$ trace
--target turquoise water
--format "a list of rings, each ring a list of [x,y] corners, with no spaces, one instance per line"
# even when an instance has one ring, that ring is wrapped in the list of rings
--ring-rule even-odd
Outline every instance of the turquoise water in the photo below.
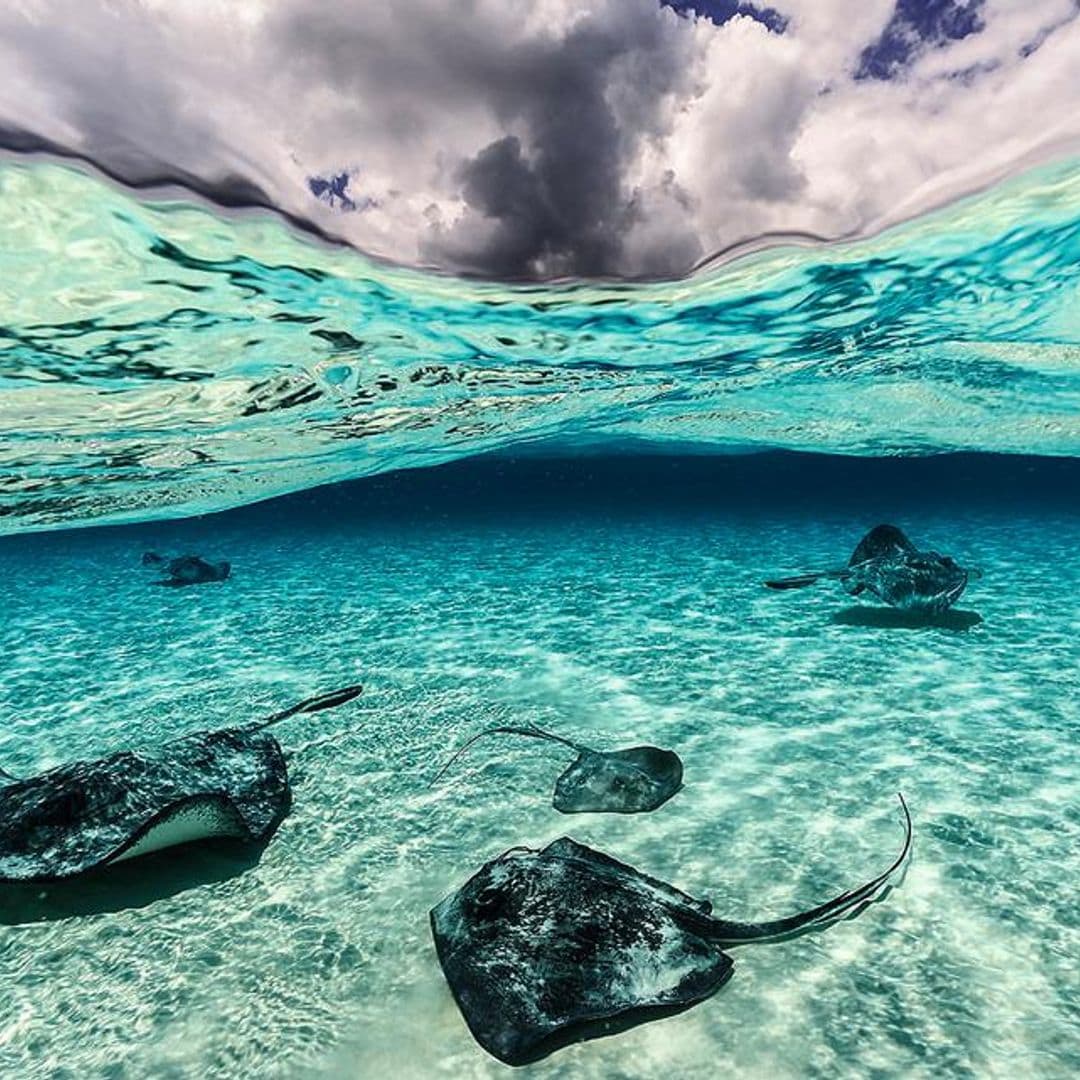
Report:
[[[1080,1074],[1080,749],[1080,161],[1050,165],[858,244],[770,247],[676,283],[504,286],[397,269],[301,237],[264,212],[225,217],[180,195],[142,202],[92,176],[41,159],[0,161],[0,768],[21,774],[190,731],[242,722],[343,683],[367,684],[358,704],[289,722],[280,734],[291,756],[296,806],[260,859],[137,863],[121,884],[0,900],[0,1077],[497,1077],[507,1072],[473,1043],[443,980],[428,933],[427,910],[504,848],[571,835],[712,902],[730,919],[769,918],[807,907],[885,867],[903,836],[894,792],[904,790],[916,819],[916,851],[902,884],[881,904],[823,934],[736,953],[736,977],[714,998],[679,1016],[566,1050],[524,1072],[537,1077],[1066,1077]],[[653,815],[559,817],[548,804],[561,753],[541,744],[483,743],[442,786],[427,783],[452,747],[487,724],[529,721],[605,748],[647,741],[679,751],[687,788]],[[911,628],[826,586],[787,595],[763,590],[762,577],[842,563],[865,530],[883,520],[981,570],[949,625]],[[225,584],[154,590],[138,560],[145,549],[229,559],[235,572]]]
[[[960,450],[1069,455],[1080,453],[1080,163],[1074,160],[1045,168],[859,244],[771,248],[682,281],[650,285],[543,285],[510,288],[400,270],[366,261],[353,250],[321,248],[262,212],[225,219],[178,199],[146,205],[93,178],[52,163],[0,162],[0,526],[8,531],[218,509],[324,482],[446,461],[490,450],[554,442],[563,447],[643,441],[676,449],[783,448],[870,455]]]
[[[730,918],[764,917],[807,907],[885,866],[903,838],[893,792],[905,791],[916,819],[916,851],[902,884],[881,904],[823,934],[736,952],[736,977],[715,997],[680,1016],[565,1050],[524,1072],[535,1077],[1068,1077],[1080,1067],[1077,1018],[1080,846],[1078,795],[1080,500],[1076,463],[984,459],[846,463],[823,458],[619,459],[580,463],[493,462],[418,473],[197,520],[9,538],[0,543],[4,714],[0,762],[15,773],[263,714],[320,689],[362,679],[368,688],[357,706],[293,721],[279,733],[291,756],[296,806],[256,867],[128,909],[9,927],[0,936],[0,1075],[26,1077],[497,1077],[509,1072],[474,1045],[445,986],[428,933],[427,909],[505,847],[571,835],[704,897]],[[761,588],[762,573],[834,561],[868,525],[894,517],[915,537],[984,568],[958,606],[983,618],[967,630],[896,627],[829,587],[782,595]],[[426,784],[451,746],[487,723],[530,720],[602,747],[649,742],[678,749],[686,764],[686,789],[652,816],[558,816],[549,806],[552,781],[568,759],[557,750],[512,740],[482,744],[441,787]],[[155,591],[137,561],[147,546],[231,557],[235,575],[223,585]]]

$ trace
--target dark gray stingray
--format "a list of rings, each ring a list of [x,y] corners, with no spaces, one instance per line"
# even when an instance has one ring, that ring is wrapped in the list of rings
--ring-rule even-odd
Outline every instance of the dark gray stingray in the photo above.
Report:
[[[137,856],[207,838],[234,838],[254,843],[268,840],[290,809],[291,794],[285,757],[278,741],[265,729],[289,717],[337,706],[355,698],[363,688],[353,685],[303,702],[263,720],[242,727],[192,733],[147,751],[120,751],[100,759],[73,762],[28,779],[17,779],[4,772],[0,788],[0,883],[60,881]]]
[[[196,555],[186,555],[175,558],[168,559],[154,552],[145,552],[142,558],[143,565],[160,567],[165,576],[154,583],[161,586],[178,587],[202,583],[223,581],[229,577],[232,565],[226,560],[212,563]]]
[[[484,1049],[510,1066],[533,1062],[568,1044],[608,1034],[691,1007],[713,994],[733,974],[733,959],[723,950],[730,946],[781,940],[847,918],[887,892],[887,883],[911,850],[911,818],[901,796],[907,828],[901,855],[881,875],[806,912],[771,921],[740,924],[713,917],[711,905],[564,836],[541,850],[514,848],[484,865],[463,887],[440,902],[429,915],[438,957],[448,984],[472,1034]]]
[[[898,527],[891,525],[879,525],[870,531],[858,544],[846,567],[808,573],[764,582],[768,588],[783,590],[807,587],[823,579],[839,580],[851,596],[869,592],[887,604],[903,611],[938,614],[951,607],[964,591],[969,580],[981,577],[981,570],[959,566],[952,558],[933,551],[919,551]]]
[[[641,746],[613,751],[598,751],[534,726],[497,726],[483,731],[466,742],[443,767],[432,782],[437,782],[450,766],[478,740],[492,734],[504,733],[548,740],[563,744],[577,752],[578,756],[557,779],[552,800],[553,807],[563,813],[596,812],[635,813],[651,811],[662,805],[682,788],[683,766],[680,758],[672,751],[651,746]]]

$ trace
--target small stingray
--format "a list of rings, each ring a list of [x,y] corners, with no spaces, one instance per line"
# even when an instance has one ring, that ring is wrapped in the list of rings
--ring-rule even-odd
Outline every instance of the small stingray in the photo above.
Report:
[[[878,525],[858,543],[846,567],[803,574],[764,582],[767,587],[780,590],[803,588],[823,579],[839,580],[850,595],[856,596],[868,591],[890,606],[905,611],[939,614],[952,606],[964,591],[969,580],[981,577],[981,570],[959,566],[952,558],[933,551],[919,551],[898,527],[891,525]]]
[[[733,962],[725,947],[786,939],[854,915],[887,892],[887,882],[908,856],[912,837],[911,817],[901,795],[907,830],[901,854],[883,874],[806,912],[772,921],[742,924],[715,918],[709,904],[564,836],[541,850],[513,848],[483,866],[465,885],[442,900],[429,915],[441,968],[471,1033],[485,1050],[510,1066],[531,1063],[568,1044],[613,1033],[691,1007],[713,994],[732,976]]]
[[[175,558],[168,559],[154,552],[146,552],[142,557],[142,565],[160,567],[166,576],[153,583],[168,587],[178,587],[202,583],[223,581],[229,577],[232,565],[226,561],[211,563],[196,555],[186,555]]]
[[[579,755],[556,780],[552,803],[554,808],[563,813],[597,812],[636,813],[658,809],[682,788],[683,768],[681,759],[672,751],[651,746],[641,746],[613,751],[598,751],[546,731],[534,725],[522,726],[496,726],[481,732],[466,742],[443,767],[432,782],[436,783],[459,757],[480,739],[492,734],[513,734],[558,742],[576,751]]]
[[[68,763],[32,778],[19,779],[0,772],[0,883],[62,880],[154,851],[203,839],[229,837],[253,843],[267,841],[287,814],[292,800],[285,757],[278,741],[265,729],[295,714],[316,712],[351,701],[363,690],[352,686],[307,700],[248,726],[188,734],[148,751],[119,751],[101,759]]]

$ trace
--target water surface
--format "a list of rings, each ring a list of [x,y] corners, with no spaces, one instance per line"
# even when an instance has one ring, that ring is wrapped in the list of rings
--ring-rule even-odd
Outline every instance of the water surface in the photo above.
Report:
[[[508,287],[396,269],[317,244],[263,213],[224,218],[181,198],[143,203],[101,181],[54,163],[0,160],[0,530],[12,531],[220,509],[320,483],[449,461],[496,449],[647,442],[677,449],[777,448],[874,456],[963,450],[1051,455],[1080,454],[1080,163],[1059,162],[861,243],[808,247],[777,246],[681,281],[656,284],[570,284]]]

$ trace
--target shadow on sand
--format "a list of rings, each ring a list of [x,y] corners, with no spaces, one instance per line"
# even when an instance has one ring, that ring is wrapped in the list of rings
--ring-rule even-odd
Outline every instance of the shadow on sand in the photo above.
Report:
[[[833,624],[882,629],[942,629],[958,632],[967,631],[983,622],[982,616],[975,611],[951,609],[937,614],[910,612],[886,607],[852,606],[836,613],[832,617]]]
[[[196,842],[94,870],[65,881],[0,884],[0,925],[17,925],[137,909],[197,886],[228,880],[254,867],[259,862],[267,841],[257,843],[221,839]]]

